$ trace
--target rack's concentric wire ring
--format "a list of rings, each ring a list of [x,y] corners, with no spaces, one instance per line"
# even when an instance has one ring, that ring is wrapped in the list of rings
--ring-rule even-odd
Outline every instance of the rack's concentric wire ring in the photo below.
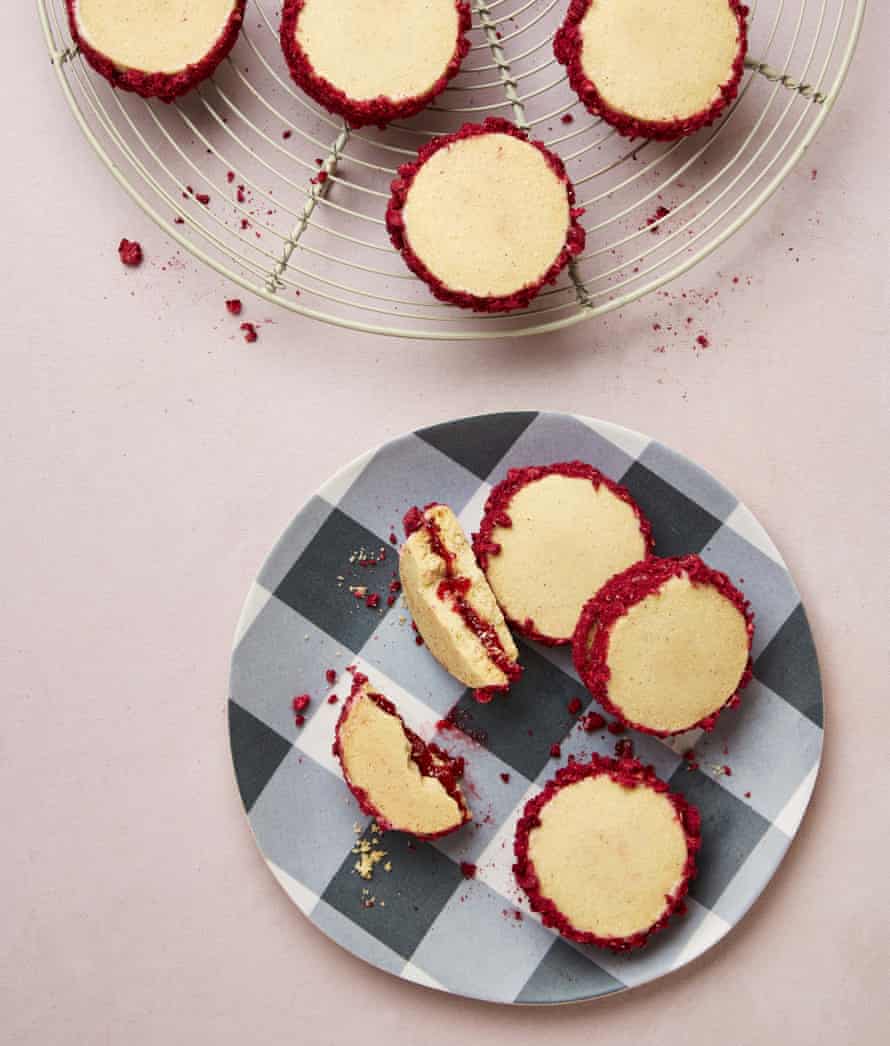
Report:
[[[176,104],[149,102],[113,89],[87,66],[70,39],[63,0],[37,0],[54,70],[73,113],[91,144],[122,186],[180,245],[240,286],[297,313],[353,329],[390,335],[434,339],[497,338],[556,330],[625,305],[683,274],[740,228],[775,191],[821,127],[845,79],[863,19],[866,0],[760,0],[751,4],[749,57],[739,97],[722,121],[684,141],[668,144],[624,139],[581,107],[552,54],[552,36],[565,12],[566,0],[473,0],[472,47],[460,74],[428,110],[413,119],[384,130],[351,131],[300,92],[290,81],[277,40],[279,5],[275,0],[250,0],[241,40],[213,79]],[[388,241],[383,220],[389,184],[399,164],[412,157],[423,140],[489,114],[510,117],[563,156],[585,214],[588,248],[556,285],[543,291],[527,310],[503,316],[474,315],[437,302],[406,269]]]

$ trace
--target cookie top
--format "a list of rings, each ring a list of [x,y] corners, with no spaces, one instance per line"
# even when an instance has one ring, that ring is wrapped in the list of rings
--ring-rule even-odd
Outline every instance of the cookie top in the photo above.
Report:
[[[457,133],[437,138],[421,149],[416,162],[402,166],[394,183],[386,220],[390,235],[409,267],[427,283],[439,299],[480,311],[505,311],[527,305],[544,284],[553,281],[572,256],[583,250],[584,236],[574,205],[574,193],[560,159],[505,120],[490,118],[482,124],[467,124]]]
[[[684,136],[713,121],[736,95],[747,48],[746,9],[736,0],[674,0],[669,5],[660,0],[572,0],[565,22],[554,39],[555,56],[568,67],[569,81],[589,110],[605,119],[625,135],[669,140]]]
[[[581,461],[512,470],[491,492],[474,546],[480,563],[508,620],[517,630],[530,637],[549,644],[569,643],[572,638],[582,607],[610,577],[648,554],[651,543],[650,526],[628,493],[597,470]]]
[[[595,755],[589,764],[569,763],[528,803],[518,824],[514,845],[516,879],[545,923],[573,940],[623,950],[639,947],[679,909],[695,871],[695,854],[699,847],[700,819],[696,810],[668,789],[652,770],[631,759],[616,760]]]
[[[356,673],[353,689],[339,717],[333,751],[340,761],[346,782],[364,812],[375,817],[381,829],[404,831],[422,838],[432,838],[452,832],[471,819],[458,782],[463,770],[463,760],[452,758],[438,746],[425,742],[406,726],[392,702],[374,690],[362,674]]]
[[[699,727],[710,729],[721,711],[732,702],[750,677],[750,650],[753,634],[753,618],[746,600],[725,575],[709,567],[696,555],[672,559],[649,558],[614,577],[583,610],[574,638],[573,657],[583,681],[600,703],[624,722],[640,730],[664,736]]]
[[[414,508],[404,517],[407,539],[400,552],[399,569],[403,592],[415,624],[428,649],[451,675],[476,691],[477,700],[488,701],[522,674],[517,662],[518,652],[500,609],[484,575],[478,566],[469,543],[453,511],[445,505],[433,503],[422,510]]]
[[[371,124],[383,125],[395,119],[411,117],[427,106],[457,72],[469,46],[470,13],[467,5],[456,0],[285,0],[279,39],[294,80],[315,100],[356,127]]]
[[[245,0],[67,0],[71,31],[90,64],[117,87],[134,91],[146,97],[158,97],[168,101],[184,93],[211,74],[235,43],[242,23]]]

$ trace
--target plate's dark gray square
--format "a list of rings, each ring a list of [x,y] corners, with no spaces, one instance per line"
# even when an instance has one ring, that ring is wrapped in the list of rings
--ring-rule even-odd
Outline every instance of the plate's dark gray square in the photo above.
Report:
[[[385,608],[389,582],[396,567],[396,555],[388,541],[361,526],[338,509],[334,509],[324,521],[318,531],[277,587],[275,595],[342,644],[357,653],[378,625]],[[386,560],[373,567],[361,567],[358,562],[350,562],[350,558],[362,549],[373,555],[381,548],[386,549]],[[380,595],[380,609],[372,610],[349,591],[349,586],[367,586],[369,591]],[[345,579],[338,583],[338,577]]]
[[[670,779],[671,789],[683,795],[699,809],[702,821],[702,847],[697,856],[698,873],[690,888],[690,895],[710,909],[718,900],[733,877],[769,827],[769,821],[721,786],[718,782],[702,770],[690,771],[684,764],[677,769]]]
[[[576,716],[568,711],[568,702],[577,696],[585,710],[592,700],[584,688],[524,643],[520,642],[520,661],[524,668],[523,676],[511,688],[507,695],[497,697],[488,704],[478,704],[471,691],[466,691],[458,703],[457,716],[470,715],[472,727],[487,734],[486,746],[505,763],[519,771],[530,780],[534,780],[550,758],[550,746],[561,740],[576,721]]]
[[[332,506],[321,497],[313,496],[292,521],[271,552],[263,565],[257,578],[258,582],[270,592],[274,592],[300,555],[315,536],[320,526],[332,510]]]
[[[721,524],[718,519],[641,463],[636,461],[621,478],[619,482],[627,488],[652,525],[656,553],[660,556],[677,556],[689,553],[699,553]]]
[[[367,831],[360,837],[373,841],[375,849],[385,850],[392,872],[384,871],[385,860],[377,865],[371,880],[365,881],[355,871],[356,854],[349,852],[324,891],[323,900],[359,925],[400,955],[410,957],[455,890],[464,880],[459,867],[431,845],[398,832],[387,832],[375,838]],[[372,906],[366,906],[370,897],[374,898]]]
[[[477,416],[433,426],[416,432],[419,437],[468,469],[481,479],[485,479],[527,427],[538,415],[534,412],[515,412]]]
[[[617,991],[625,987],[622,983],[594,962],[571,947],[561,939],[556,939],[515,1000],[521,1003],[557,1003],[596,997]]]
[[[291,743],[234,702],[230,700],[228,705],[230,741],[238,786],[245,809],[249,812],[260,794],[291,748]]]
[[[823,708],[820,675],[814,643],[803,606],[799,604],[756,660],[754,666],[755,676],[800,711],[819,727],[823,726]]]
[[[653,440],[639,456],[639,462],[693,501],[701,508],[722,521],[730,515],[738,503],[738,499],[716,479],[684,456]]]

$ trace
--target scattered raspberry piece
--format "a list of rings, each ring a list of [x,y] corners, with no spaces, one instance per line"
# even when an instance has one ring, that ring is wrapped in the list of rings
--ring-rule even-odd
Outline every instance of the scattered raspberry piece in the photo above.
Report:
[[[725,764],[721,768],[723,774],[727,776],[731,776],[732,772],[731,767]]]
[[[394,594],[401,591],[402,586],[400,581],[396,579],[390,582],[389,591]]]
[[[123,265],[130,267],[137,267],[143,262],[143,252],[139,241],[130,241],[125,238],[120,241],[118,249],[119,256]]]
[[[311,699],[309,694],[302,694],[293,698],[292,704],[293,710],[297,713],[303,712],[310,705]]]
[[[501,780],[505,783],[509,783],[510,779],[510,774],[507,772],[501,772],[500,775]]]
[[[570,700],[567,707],[570,714],[577,715],[581,710],[582,706],[582,702],[580,698],[576,697]]]
[[[573,115],[567,112],[561,116],[561,122],[567,125],[573,123],[574,119]]]
[[[393,595],[389,595],[386,600],[386,606],[391,607],[396,603],[396,597]]]
[[[633,742],[629,739],[623,738],[615,743],[615,754],[617,758],[633,758],[634,754]]]
[[[394,545],[397,544],[398,539],[395,533],[391,532],[389,536],[389,542]]]
[[[374,593],[371,593],[367,595],[365,600],[366,606],[373,609],[378,607],[380,598],[378,594]]]
[[[229,184],[233,183],[235,178],[235,174],[233,171],[229,170],[226,175],[227,181]]]
[[[195,197],[198,202],[205,206],[209,205],[210,199],[209,194],[203,193],[198,193]]]
[[[749,791],[747,791],[744,793],[744,797],[749,799],[750,798],[752,793]]]
[[[237,316],[241,314],[243,307],[242,303],[240,299],[229,299],[225,301],[226,310],[232,315]]]
[[[247,322],[240,324],[240,328],[244,333],[244,340],[248,343],[255,343],[258,339],[258,334],[254,324]]]
[[[185,219],[184,218],[180,216],[176,216],[174,219],[174,223],[180,225],[185,223]]]
[[[700,334],[696,340],[699,346],[703,348],[708,348],[710,345],[709,339],[703,334]]]
[[[415,635],[415,644],[418,646],[424,646],[424,641],[421,635]]]
[[[616,720],[611,722],[607,725],[607,730],[614,735],[619,735],[624,733],[626,728],[622,723]]]
[[[299,727],[303,726],[305,722],[305,716],[302,714],[296,714],[294,718],[295,725]]]
[[[328,683],[332,685],[336,682],[337,676],[337,672],[332,668],[328,668],[330,669],[326,670],[325,677]]]
[[[561,747],[559,743],[553,743],[550,748],[550,756],[554,758],[559,758],[561,755]]]
[[[589,733],[602,729],[606,724],[605,718],[597,712],[591,712],[586,715],[582,721],[582,725],[584,730]]]
[[[332,694],[327,698],[327,703],[332,705],[338,703],[338,698],[337,694]]]
[[[286,140],[292,136],[292,131],[289,129],[285,129],[282,133],[282,138]]]
[[[460,863],[460,869],[462,874],[465,879],[471,879],[475,877],[477,872],[477,866],[473,863],[464,861]]]
[[[236,191],[236,199],[238,203],[244,203],[246,198],[245,193],[245,186],[238,184]]]

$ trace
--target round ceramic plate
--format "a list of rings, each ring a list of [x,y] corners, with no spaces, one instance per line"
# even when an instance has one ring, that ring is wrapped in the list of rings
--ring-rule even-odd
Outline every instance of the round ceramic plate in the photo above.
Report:
[[[564,1003],[610,994],[665,975],[704,953],[738,922],[771,879],[800,823],[815,782],[822,746],[822,700],[816,653],[799,594],[773,542],[737,497],[696,464],[644,435],[593,418],[520,411],[461,419],[411,433],[366,454],[329,480],[301,510],[271,553],[250,590],[238,625],[231,670],[229,716],[232,753],[240,793],[259,847],[281,886],[317,927],[355,955],[401,978],[455,994],[504,1003]],[[418,645],[401,598],[387,600],[397,568],[396,533],[406,508],[436,500],[452,505],[468,533],[477,528],[487,494],[508,468],[571,459],[586,460],[627,487],[652,523],[657,554],[697,553],[741,586],[755,610],[754,677],[738,709],[726,712],[710,735],[695,731],[669,741],[631,733],[637,756],[701,810],[703,844],[687,910],[639,952],[623,955],[569,943],[541,925],[512,879],[513,827],[525,803],[569,757],[612,752],[616,738],[607,732],[587,734],[566,707],[575,696],[590,704],[566,649],[519,642],[524,674],[507,698],[481,706]],[[331,750],[336,719],[350,686],[349,665],[356,665],[396,704],[411,727],[467,759],[465,789],[476,819],[459,832],[428,844],[394,832],[377,836],[346,788]],[[356,869],[362,841],[385,853],[366,880]],[[292,697],[310,693],[304,726],[295,725]],[[355,587],[380,596],[376,608],[354,594]],[[475,878],[463,878],[461,862],[476,864]],[[552,743],[561,742],[561,759],[550,758]],[[439,724],[448,715],[463,731]]]

